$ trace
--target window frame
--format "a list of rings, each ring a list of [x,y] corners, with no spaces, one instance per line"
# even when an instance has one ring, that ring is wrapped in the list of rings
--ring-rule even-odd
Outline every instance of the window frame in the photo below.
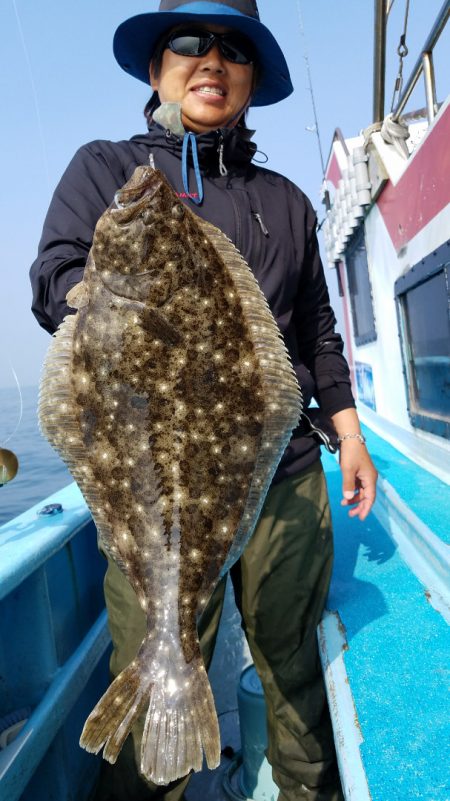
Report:
[[[396,280],[394,286],[397,316],[399,334],[408,413],[411,423],[414,427],[450,440],[450,421],[433,413],[421,408],[419,396],[415,389],[415,377],[412,366],[411,339],[405,300],[409,291],[425,283],[435,275],[444,272],[448,302],[450,303],[450,239],[428,256],[410,268],[407,273]],[[447,311],[450,319],[450,304]]]
[[[344,256],[345,262],[348,290],[352,317],[354,341],[357,346],[368,344],[377,340],[376,320],[373,299],[372,285],[367,255],[367,251],[364,222],[362,222],[355,231],[347,244]],[[366,256],[367,274],[367,281],[370,293],[370,307],[372,318],[369,322],[368,331],[362,335],[358,334],[358,321],[355,300],[356,295],[352,290],[352,286],[354,279],[350,275],[349,262],[353,253],[357,250],[361,243],[363,243]],[[350,269],[354,272],[354,264]]]

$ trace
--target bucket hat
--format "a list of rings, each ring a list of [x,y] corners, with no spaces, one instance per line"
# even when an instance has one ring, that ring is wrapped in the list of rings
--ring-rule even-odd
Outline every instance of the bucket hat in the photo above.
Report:
[[[257,55],[259,70],[259,80],[251,101],[251,106],[261,106],[273,104],[285,98],[292,93],[293,89],[287,64],[281,49],[271,32],[260,22],[258,9],[255,0],[210,0],[206,1],[178,0],[161,0],[158,11],[136,15],[124,21],[116,30],[113,45],[114,55],[119,64],[127,73],[148,84],[149,80],[149,64],[157,43],[165,33],[175,26],[185,23],[194,23],[223,25],[235,30],[246,36],[253,44]]]

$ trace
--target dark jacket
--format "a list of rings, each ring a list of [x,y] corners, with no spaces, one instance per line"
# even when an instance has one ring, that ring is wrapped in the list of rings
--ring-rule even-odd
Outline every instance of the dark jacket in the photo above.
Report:
[[[306,408],[314,394],[324,414],[331,415],[343,409],[354,406],[347,363],[342,355],[343,345],[341,337],[334,332],[335,318],[331,308],[317,243],[315,214],[307,197],[285,177],[250,163],[256,146],[235,129],[221,138],[217,131],[197,137],[204,189],[204,202],[198,207],[188,199],[183,199],[195,213],[219,227],[238,248],[254,273],[282,332],[301,386]],[[41,326],[53,333],[69,310],[65,301],[67,291],[81,279],[97,220],[113,200],[115,193],[131,176],[136,166],[148,162],[152,152],[156,166],[164,172],[174,189],[183,196],[181,164],[181,141],[154,124],[147,133],[122,142],[96,141],[82,147],[74,156],[55,191],[45,222],[37,259],[31,267],[31,279],[33,290],[33,311]],[[300,426],[295,432],[277,471],[276,481],[293,474],[313,463],[319,457],[319,447]],[[223,161],[228,171],[226,176],[220,175],[218,151],[221,141],[223,146]],[[189,170],[190,192],[196,192],[194,172]]]

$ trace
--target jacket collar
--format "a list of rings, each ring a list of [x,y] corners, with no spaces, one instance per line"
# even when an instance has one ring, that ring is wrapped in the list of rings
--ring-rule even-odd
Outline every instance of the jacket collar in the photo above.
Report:
[[[210,172],[219,172],[219,152],[221,144],[223,145],[223,161],[228,169],[248,167],[257,150],[257,146],[250,138],[256,133],[252,130],[235,128],[233,129],[221,129],[203,134],[196,135],[197,146],[199,161],[204,170]],[[147,134],[133,136],[132,141],[146,143],[151,149],[160,147],[170,151],[174,155],[181,160],[183,139],[173,134],[154,121],[150,126]]]

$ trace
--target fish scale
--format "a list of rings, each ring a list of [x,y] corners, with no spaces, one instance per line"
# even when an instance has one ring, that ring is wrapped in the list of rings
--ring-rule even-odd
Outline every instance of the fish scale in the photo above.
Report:
[[[203,753],[210,768],[220,761],[219,729],[212,695],[200,652],[196,623],[219,579],[239,557],[253,531],[274,473],[301,413],[301,394],[280,333],[253,273],[230,241],[217,228],[200,219],[181,203],[162,174],[151,167],[139,167],[98,222],[82,282],[68,292],[67,301],[77,312],[66,317],[55,335],[44,364],[39,405],[41,429],[69,467],[92,512],[102,548],[127,576],[147,617],[147,633],[132,663],[117,676],[86,721],[79,743],[113,763],[138,716],[145,716],[140,771],[151,781],[162,785],[202,767]]]

